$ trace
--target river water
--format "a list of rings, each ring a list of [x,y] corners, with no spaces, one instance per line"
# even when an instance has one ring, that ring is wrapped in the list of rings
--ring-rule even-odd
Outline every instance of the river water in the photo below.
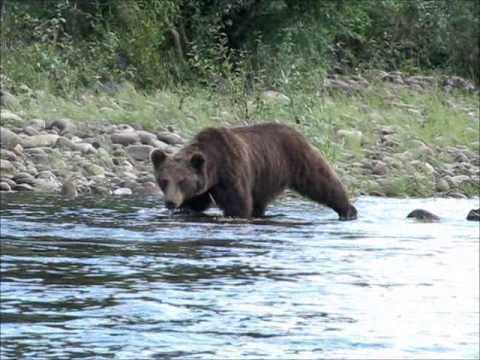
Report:
[[[360,215],[358,221],[340,222],[333,211],[300,199],[284,199],[271,206],[269,219],[255,222],[233,221],[219,217],[195,218],[178,215],[170,218],[157,198],[132,198],[64,200],[60,198],[18,193],[10,195],[1,194],[1,359],[87,358],[106,359],[215,359],[422,358],[479,358],[479,223],[465,221],[468,210],[479,207],[479,199],[393,199],[362,197],[355,202]],[[433,211],[443,219],[437,223],[424,223],[406,219],[407,213],[417,207]]]

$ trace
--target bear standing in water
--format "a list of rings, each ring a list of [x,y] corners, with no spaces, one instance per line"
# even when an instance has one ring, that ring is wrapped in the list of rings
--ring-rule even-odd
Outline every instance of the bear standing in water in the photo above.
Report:
[[[212,205],[212,198],[223,211],[225,216],[247,218],[264,216],[267,205],[286,189],[291,189],[312,200],[329,207],[338,213],[340,220],[352,220],[357,218],[357,211],[350,202],[344,187],[333,170],[319,152],[312,147],[301,133],[289,126],[273,123],[231,128],[207,128],[198,133],[190,143],[171,156],[159,149],[152,150],[150,157],[153,165],[155,178],[164,194],[166,207],[170,209],[186,209],[198,212],[204,211]]]

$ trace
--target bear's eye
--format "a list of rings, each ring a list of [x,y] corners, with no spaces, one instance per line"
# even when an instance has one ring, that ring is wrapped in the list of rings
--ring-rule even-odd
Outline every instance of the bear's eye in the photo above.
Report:
[[[166,179],[162,179],[158,180],[158,183],[161,189],[163,189],[167,188],[169,181]]]
[[[180,180],[179,179],[178,184],[179,186],[183,186],[186,182],[186,179],[184,178]]]

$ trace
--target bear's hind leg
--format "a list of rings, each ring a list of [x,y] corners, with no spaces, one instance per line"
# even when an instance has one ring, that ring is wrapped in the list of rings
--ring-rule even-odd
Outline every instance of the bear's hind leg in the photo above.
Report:
[[[316,202],[327,206],[334,210],[339,216],[339,220],[353,220],[357,219],[357,210],[350,202],[345,189],[334,173],[333,173],[318,170],[305,174],[306,176],[296,180],[292,188],[302,195]]]

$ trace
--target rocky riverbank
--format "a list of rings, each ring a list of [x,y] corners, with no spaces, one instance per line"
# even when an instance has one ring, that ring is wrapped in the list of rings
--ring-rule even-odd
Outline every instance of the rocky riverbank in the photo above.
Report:
[[[17,124],[25,123],[20,127],[1,127],[0,191],[26,191],[63,192],[68,195],[87,193],[100,194],[128,195],[134,193],[158,193],[149,161],[149,153],[154,148],[161,148],[168,152],[172,152],[184,142],[183,138],[175,133],[167,130],[154,133],[135,128],[127,124],[119,125],[79,124],[69,119],[58,119],[49,122],[42,119],[24,120],[10,111],[2,110],[2,119],[15,119]]]
[[[148,155],[153,148],[160,148],[172,153],[187,140],[170,127],[157,127],[147,131],[139,124],[116,124],[103,121],[80,121],[67,118],[44,119],[28,117],[22,110],[16,97],[4,89],[1,94],[0,167],[0,191],[29,191],[56,192],[71,196],[87,193],[105,195],[151,194],[159,192],[154,180]],[[462,197],[478,194],[480,178],[480,159],[478,137],[475,144],[453,144],[446,146],[427,143],[414,136],[405,138],[405,129],[394,125],[386,125],[383,119],[365,104],[363,110],[373,122],[378,118],[370,133],[347,127],[336,129],[335,141],[342,144],[342,153],[335,164],[340,176],[353,193],[383,196],[396,196],[400,195]],[[459,78],[452,77],[439,80],[429,77],[409,77],[397,72],[377,74],[377,79],[397,87],[409,87],[416,91],[426,91],[433,86],[439,87],[448,92],[455,88],[467,92],[477,91],[471,83]],[[323,89],[327,92],[342,92],[348,95],[369,87],[371,81],[361,77],[332,76],[325,81]],[[387,105],[423,120],[422,110],[401,102],[393,96],[385,100]],[[479,127],[478,112],[465,108],[466,114],[472,118],[472,131]],[[281,101],[289,101],[288,96],[271,91],[265,93],[265,97],[281,94]]]

